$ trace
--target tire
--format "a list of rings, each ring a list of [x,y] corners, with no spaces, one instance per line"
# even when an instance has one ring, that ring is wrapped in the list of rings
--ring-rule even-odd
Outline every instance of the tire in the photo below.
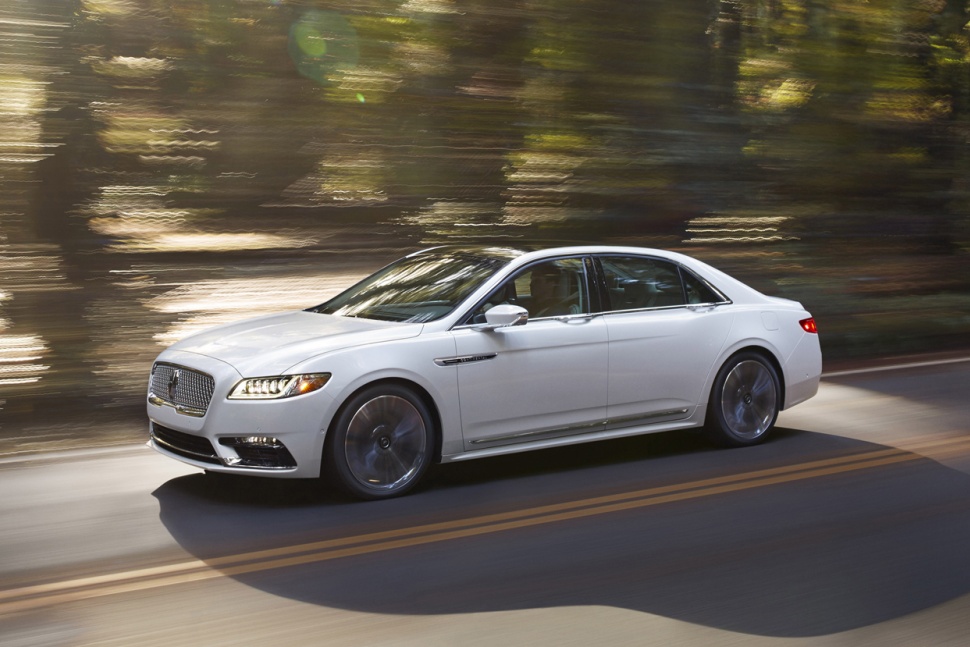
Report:
[[[774,426],[779,412],[781,396],[780,382],[775,368],[762,354],[746,351],[733,356],[720,368],[714,383],[709,403],[705,427],[711,440],[722,446],[735,447],[754,445],[763,441]]]
[[[355,395],[343,406],[334,423],[325,446],[325,465],[338,486],[352,496],[366,500],[384,499],[399,496],[411,490],[419,481],[431,464],[435,445],[435,425],[427,405],[410,388],[393,384],[381,384],[367,388]]]

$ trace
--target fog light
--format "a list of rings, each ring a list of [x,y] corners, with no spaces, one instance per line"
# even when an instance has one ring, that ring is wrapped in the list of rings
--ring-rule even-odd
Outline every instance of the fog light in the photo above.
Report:
[[[281,441],[274,437],[262,436],[247,436],[245,437],[230,437],[220,438],[219,442],[223,445],[232,447],[247,446],[259,448],[276,449],[284,447]]]
[[[267,448],[279,448],[283,446],[282,443],[275,438],[262,436],[252,436],[239,438],[237,440],[239,444],[243,444]]]
[[[282,442],[274,437],[253,435],[238,437],[224,437],[219,439],[219,444],[233,449],[238,456],[223,459],[226,465],[232,467],[242,467],[264,469],[290,469],[297,466],[292,455]]]

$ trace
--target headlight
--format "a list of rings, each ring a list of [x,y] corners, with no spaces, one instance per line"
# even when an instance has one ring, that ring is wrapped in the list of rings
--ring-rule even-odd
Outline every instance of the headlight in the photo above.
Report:
[[[229,395],[228,399],[278,399],[301,395],[315,391],[323,387],[331,377],[330,373],[313,374],[252,378],[243,379],[234,386]]]

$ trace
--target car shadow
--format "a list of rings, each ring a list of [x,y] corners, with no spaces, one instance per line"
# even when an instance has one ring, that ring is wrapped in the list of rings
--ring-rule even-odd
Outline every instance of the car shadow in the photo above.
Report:
[[[608,605],[736,632],[779,637],[807,637],[839,632],[894,619],[970,593],[970,476],[913,454],[895,463],[779,482],[737,491],[707,492],[700,481],[719,477],[740,478],[767,469],[841,457],[854,457],[836,465],[848,465],[886,447],[825,434],[779,428],[769,443],[741,450],[714,450],[694,433],[661,434],[442,466],[412,496],[362,504],[306,483],[198,475],[175,478],[155,490],[162,522],[185,550],[240,581],[272,594],[314,604],[384,614],[452,614],[580,605]],[[696,485],[698,494],[679,501],[585,515],[495,532],[472,532],[466,536],[321,559],[309,558],[298,565],[238,570],[225,566],[224,556],[447,523],[492,515],[684,483]]]

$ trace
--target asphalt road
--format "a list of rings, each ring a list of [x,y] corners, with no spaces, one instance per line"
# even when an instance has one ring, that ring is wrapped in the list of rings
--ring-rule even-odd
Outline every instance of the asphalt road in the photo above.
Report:
[[[741,450],[715,450],[695,433],[663,434],[442,467],[412,496],[386,502],[354,503],[302,483],[208,477],[138,446],[4,459],[0,469],[0,645],[27,645],[503,645],[966,645],[970,631],[970,360],[828,376],[817,398],[784,414],[770,443]]]

